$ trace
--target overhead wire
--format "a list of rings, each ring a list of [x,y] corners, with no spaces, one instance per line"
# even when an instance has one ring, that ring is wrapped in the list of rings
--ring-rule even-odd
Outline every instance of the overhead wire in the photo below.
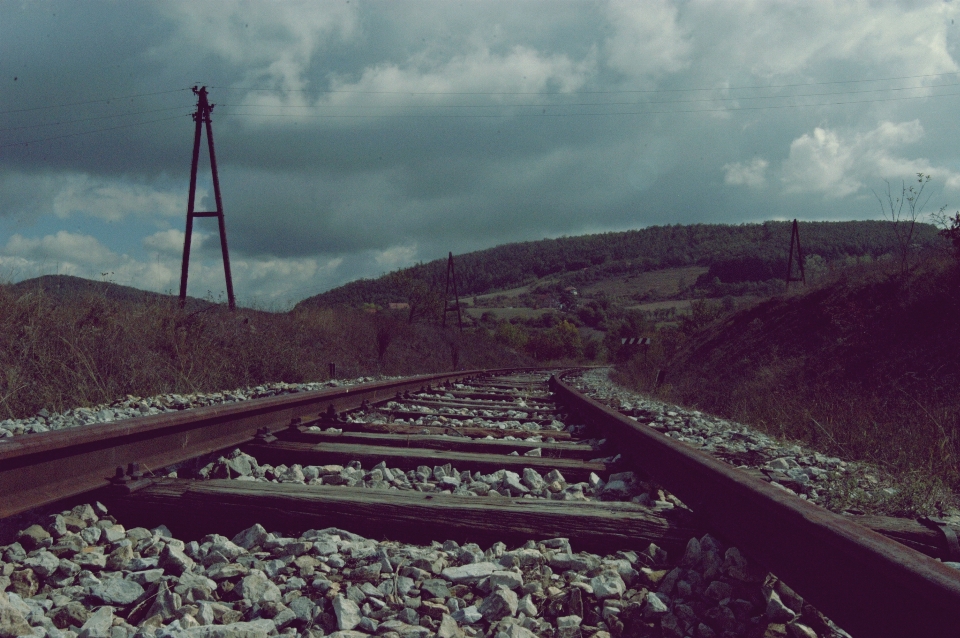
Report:
[[[572,117],[595,116],[668,114],[724,112],[791,109],[800,108],[900,101],[941,97],[960,96],[960,93],[947,93],[925,96],[903,96],[862,100],[837,101],[806,104],[795,104],[727,107],[718,108],[622,111],[559,113],[547,113],[544,109],[566,106],[561,104],[537,105],[545,111],[541,113],[471,114],[307,114],[231,113],[248,117],[258,117],[328,119],[398,118],[491,118],[530,117]]]
[[[960,72],[948,72],[944,73],[855,80],[842,80],[802,83],[792,83],[776,85],[766,85],[662,89],[631,89],[596,91],[576,91],[563,93],[554,91],[548,92],[510,92],[504,91],[500,92],[406,91],[396,90],[392,91],[344,89],[282,89],[258,87],[246,87],[212,86],[208,88],[232,91],[249,91],[283,93],[348,93],[371,94],[432,95],[555,95],[590,94],[647,93],[691,92],[722,90],[742,90],[831,85],[916,79],[956,75]]]
[[[31,144],[86,135],[148,124],[173,120],[183,117],[185,115],[178,115],[171,117],[130,123],[104,128],[67,134],[60,135],[44,138],[0,144],[0,148],[4,148],[20,146],[28,146]]]
[[[85,101],[33,107],[0,111],[0,115],[51,109],[99,103],[107,103],[114,101],[167,94],[191,90],[189,88],[181,88],[164,91],[128,95],[116,97]]]
[[[720,96],[672,100],[597,102],[562,102],[507,104],[463,104],[299,105],[278,105],[218,103],[229,109],[307,109],[330,108],[373,109],[503,109],[535,108],[544,109],[539,113],[483,113],[465,114],[431,113],[323,114],[300,113],[294,114],[228,111],[228,114],[246,117],[315,119],[426,118],[463,118],[467,119],[523,117],[580,117],[729,112],[759,110],[774,110],[898,101],[956,96],[960,93],[938,93],[914,96],[881,97],[864,100],[848,100],[793,104],[773,104],[753,106],[725,106],[717,108],[642,110],[591,112],[546,112],[552,110],[577,107],[629,106],[729,102],[784,99],[908,91],[960,86],[960,81],[931,85],[862,89],[779,95],[745,96]],[[278,89],[255,87],[237,87],[209,86],[213,89],[250,92],[259,91],[286,93],[340,93],[449,96],[464,95],[478,96],[533,95],[557,97],[584,95],[647,94],[791,88],[890,81],[950,76],[958,73],[941,73],[856,80],[844,80],[759,86],[712,87],[706,88],[556,92],[433,92]],[[30,112],[72,106],[106,103],[122,100],[184,92],[191,88],[179,88],[171,90],[2,111],[0,115]],[[23,141],[0,144],[0,149],[93,134],[176,119],[181,116],[175,116]],[[49,122],[3,128],[0,132],[62,125],[175,110],[183,107],[165,108]]]
[[[244,104],[220,103],[220,106],[230,107],[279,108],[291,109],[328,108],[489,108],[520,107],[593,106],[652,104],[671,104],[750,100],[766,100],[805,97],[818,97],[834,95],[849,95],[895,91],[901,91],[960,86],[960,82],[927,86],[903,87],[887,89],[869,89],[853,91],[838,91],[832,92],[761,96],[718,97],[642,102],[633,101],[627,102],[561,102],[518,104],[476,104],[472,105],[450,104],[414,104],[346,105],[330,104],[300,105]]]
[[[148,114],[162,112],[166,112],[183,109],[183,106],[175,106],[166,108],[115,114],[61,121],[43,123],[13,127],[0,128],[0,132],[7,131],[31,129],[32,128],[40,128],[48,126],[56,126],[91,121]]]

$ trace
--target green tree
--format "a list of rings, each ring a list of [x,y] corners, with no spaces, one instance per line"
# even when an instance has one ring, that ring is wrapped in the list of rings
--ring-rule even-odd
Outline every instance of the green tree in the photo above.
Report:
[[[568,321],[564,320],[534,336],[530,341],[528,348],[535,358],[542,361],[546,360],[566,358],[576,358],[582,355],[583,348],[582,339],[576,327]]]
[[[507,321],[503,321],[497,327],[494,334],[496,340],[500,343],[508,347],[518,351],[524,349],[529,341],[529,337],[526,331],[523,327],[513,324]]]

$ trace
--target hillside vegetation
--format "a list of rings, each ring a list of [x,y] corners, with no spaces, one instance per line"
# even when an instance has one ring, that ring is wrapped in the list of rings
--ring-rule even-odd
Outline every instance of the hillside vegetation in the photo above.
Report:
[[[658,226],[637,230],[517,243],[455,256],[460,296],[469,296],[516,288],[547,278],[562,286],[585,286],[598,281],[656,270],[694,266],[712,267],[716,270],[699,282],[705,293],[711,284],[732,284],[734,288],[712,291],[717,295],[744,293],[743,282],[783,277],[790,235],[790,222],[766,222],[761,224],[721,225]],[[359,306],[366,303],[381,305],[396,302],[422,303],[430,291],[443,291],[446,279],[446,258],[422,264],[375,279],[361,279],[302,301],[297,307]],[[891,253],[893,236],[890,222],[856,221],[852,222],[805,222],[800,225],[805,255],[816,255],[824,264],[844,260],[850,257],[875,259]],[[926,245],[936,240],[936,227],[918,223],[914,240],[918,245]],[[753,259],[737,266],[736,260]]]
[[[943,255],[929,256],[905,271],[888,262],[845,269],[814,286],[777,296],[727,315],[703,303],[679,330],[660,333],[658,346],[646,357],[636,357],[621,367],[620,380],[647,391],[652,390],[657,369],[665,369],[665,383],[655,393],[662,398],[731,418],[847,458],[869,460],[911,483],[929,499],[936,498],[938,483],[955,492],[960,488],[960,271],[957,260]],[[897,510],[897,498],[892,498],[889,508]]]
[[[76,280],[51,278],[0,287],[0,419],[33,415],[42,408],[55,411],[112,402],[128,394],[141,397],[164,393],[187,393],[240,388],[268,382],[327,381],[330,361],[336,364],[338,376],[345,378],[375,374],[400,375],[460,369],[526,365],[529,359],[497,344],[483,332],[461,334],[430,324],[410,325],[389,313],[372,314],[351,309],[302,310],[286,313],[270,313],[247,309],[230,312],[225,307],[194,300],[182,311],[175,298],[147,293],[131,301],[128,292],[100,282],[92,286],[78,286]]]

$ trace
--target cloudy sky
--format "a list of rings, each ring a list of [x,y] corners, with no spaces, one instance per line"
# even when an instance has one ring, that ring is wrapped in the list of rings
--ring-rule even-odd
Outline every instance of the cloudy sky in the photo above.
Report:
[[[192,143],[193,84],[208,86],[234,280],[240,303],[279,308],[357,277],[369,277],[420,261],[515,241],[678,223],[738,223],[775,219],[828,220],[880,218],[875,192],[921,172],[931,175],[929,210],[960,206],[960,30],[958,2],[876,2],[641,0],[627,2],[519,1],[160,2],[46,2],[4,0],[0,2],[0,279],[15,281],[57,271],[160,291],[178,290]],[[195,227],[189,294],[221,298],[224,288],[215,220],[200,219]],[[198,210],[214,209],[209,169],[202,154]]]

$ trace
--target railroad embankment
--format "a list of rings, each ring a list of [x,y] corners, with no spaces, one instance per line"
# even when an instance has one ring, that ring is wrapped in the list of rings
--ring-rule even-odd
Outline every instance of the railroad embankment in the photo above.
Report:
[[[960,269],[953,259],[939,258],[925,260],[905,273],[887,263],[845,270],[819,284],[796,290],[726,316],[673,341],[675,351],[637,358],[620,368],[620,380],[649,391],[657,368],[666,370],[665,383],[656,391],[657,397],[733,419],[846,459],[871,461],[911,486],[894,495],[878,493],[885,511],[906,513],[918,505],[935,507],[960,487],[960,360]]]
[[[231,312],[219,304],[190,304],[182,311],[174,299],[162,297],[138,299],[114,298],[94,290],[64,296],[0,285],[0,420],[36,415],[40,410],[59,412],[78,407],[111,404],[127,396],[144,397],[170,393],[187,394],[257,386],[275,382],[297,383],[329,380],[331,363],[335,364],[337,378],[379,375],[415,374],[455,369],[501,367],[527,364],[527,358],[501,346],[483,332],[459,331],[425,323],[408,324],[403,317],[381,312],[373,314],[349,309],[308,309],[289,312],[267,312],[244,308]]]

